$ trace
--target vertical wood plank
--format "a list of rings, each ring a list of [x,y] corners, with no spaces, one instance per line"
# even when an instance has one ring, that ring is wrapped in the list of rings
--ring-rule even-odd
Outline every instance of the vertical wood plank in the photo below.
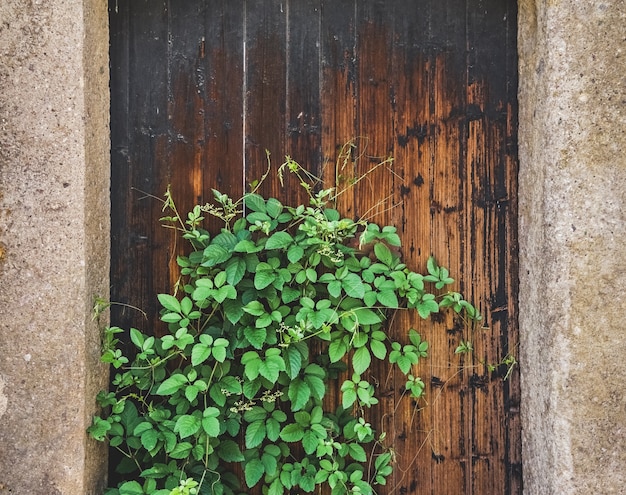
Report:
[[[321,63],[321,79],[320,86],[322,105],[321,130],[322,134],[321,147],[324,172],[325,187],[336,187],[338,192],[347,186],[345,178],[353,177],[355,173],[351,142],[357,143],[356,116],[357,91],[356,86],[356,16],[357,0],[339,0],[322,2],[320,55]],[[353,202],[340,196],[338,202],[340,210],[348,216],[354,215]]]
[[[187,0],[183,2],[170,0],[168,10],[168,105],[167,109],[168,131],[168,149],[163,166],[168,172],[164,178],[167,182],[160,184],[164,191],[169,187],[179,212],[184,215],[196,204],[201,204],[205,201],[204,176],[210,172],[205,170],[206,152],[206,132],[204,116],[207,96],[206,79],[205,19],[207,8],[203,0]],[[188,251],[188,245],[180,240],[176,232],[167,229],[164,240],[167,244],[169,291],[177,283],[180,273],[175,257]]]
[[[286,2],[274,0],[246,1],[245,8],[245,117],[245,179],[247,184],[261,179],[267,168],[266,150],[270,153],[273,169],[261,189],[262,193],[269,196],[281,196],[287,204],[296,189],[292,187],[282,192],[276,176],[276,170],[283,161],[287,136],[285,125],[287,120],[286,107],[286,99],[287,69],[286,65],[287,39],[287,14]]]
[[[205,55],[206,78],[205,82],[207,95],[203,111],[204,115],[206,132],[204,144],[205,152],[203,193],[205,202],[210,200],[212,187],[237,199],[244,194],[244,144],[243,140],[244,84],[244,0],[219,0],[205,3],[205,44],[203,48]],[[219,223],[207,218],[207,226],[217,228]]]
[[[167,273],[152,268],[165,258],[158,239],[160,205],[145,196],[145,192],[160,197],[163,192],[159,188],[159,177],[164,172],[157,166],[167,147],[167,121],[166,117],[167,99],[167,59],[161,55],[167,52],[167,11],[165,1],[139,1],[129,4],[111,2],[113,23],[118,16],[125,16],[130,39],[119,53],[119,61],[112,55],[112,64],[128,64],[126,97],[112,104],[112,120],[126,121],[128,140],[116,148],[112,157],[115,181],[120,180],[112,189],[112,254],[122,261],[113,265],[111,300],[139,308],[150,317],[143,318],[140,312],[127,306],[113,305],[112,321],[125,327],[132,326],[145,330],[152,328],[157,310],[155,291],[167,290]]]
[[[284,153],[289,155],[313,175],[323,180],[320,154],[321,140],[320,65],[320,34],[321,0],[310,0],[306,2],[296,1],[286,2],[287,16],[287,60],[286,75],[287,79],[286,96],[286,118],[287,140]],[[297,181],[290,180],[288,188],[298,188]]]
[[[435,126],[432,109],[434,54],[429,38],[433,6],[430,2],[422,2],[418,5],[411,1],[397,2],[393,29],[392,80],[394,99],[394,171],[400,177],[394,191],[394,200],[401,205],[394,212],[394,223],[399,226],[403,245],[402,252],[403,258],[411,269],[423,270],[430,251],[430,191],[434,132]],[[397,458],[397,467],[394,472],[392,494],[395,489],[405,493],[421,493],[429,490],[431,486],[434,445],[432,425],[432,414],[438,402],[433,398],[439,390],[430,386],[429,368],[422,362],[419,372],[426,384],[427,404],[406,399],[399,399],[393,422],[393,445]],[[415,314],[401,313],[396,316],[394,327],[405,330],[413,326],[424,335],[425,329]],[[405,387],[404,377],[396,371],[394,375],[394,393],[401,397]],[[398,330],[395,338],[402,338]]]

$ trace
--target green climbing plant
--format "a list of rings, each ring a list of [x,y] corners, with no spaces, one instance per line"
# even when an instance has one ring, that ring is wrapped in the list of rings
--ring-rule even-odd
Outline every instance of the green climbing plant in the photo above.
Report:
[[[373,360],[386,361],[406,376],[406,393],[421,398],[425,385],[415,373],[415,365],[428,354],[428,344],[415,329],[407,329],[408,345],[392,340],[385,325],[392,312],[402,309],[415,310],[422,319],[447,308],[465,320],[480,320],[479,312],[458,293],[445,290],[453,281],[447,270],[430,257],[425,275],[412,271],[399,258],[400,239],[394,227],[345,218],[332,206],[333,190],[309,191],[309,204],[287,206],[278,199],[261,197],[257,188],[238,200],[215,190],[213,204],[195,206],[185,217],[180,215],[169,192],[165,195],[163,222],[179,231],[190,247],[188,254],[177,258],[182,276],[171,294],[159,294],[160,316],[169,331],[159,338],[131,328],[128,333],[136,352],[126,356],[119,347],[120,327],[106,328],[102,360],[113,365],[112,391],[101,391],[97,399],[104,412],[94,419],[88,433],[97,440],[106,440],[123,455],[117,469],[126,479],[107,491],[107,495],[243,494],[261,484],[263,494],[311,493],[320,485],[329,486],[332,494],[373,494],[377,485],[384,485],[392,470],[393,457],[382,432],[377,433],[366,419],[365,410],[377,404],[375,383],[368,374]],[[221,231],[211,233],[201,227],[206,214],[223,220]],[[328,384],[339,379],[341,395],[333,407],[327,405]],[[286,162],[288,171],[298,174],[303,170],[292,160]]]

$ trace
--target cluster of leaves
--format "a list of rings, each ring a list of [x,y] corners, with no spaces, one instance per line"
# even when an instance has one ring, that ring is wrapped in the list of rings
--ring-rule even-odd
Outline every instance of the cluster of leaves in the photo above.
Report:
[[[103,359],[118,369],[112,382],[115,390],[97,395],[104,414],[95,418],[89,432],[97,440],[107,440],[124,455],[117,469],[128,480],[107,491],[107,495],[243,494],[259,484],[266,495],[314,491],[317,485],[329,485],[332,495],[373,493],[376,484],[384,484],[392,471],[392,456],[365,418],[364,411],[378,402],[368,371],[373,360],[386,360],[406,376],[406,390],[415,397],[421,397],[425,384],[411,372],[420,359],[426,356],[428,345],[414,329],[408,332],[408,345],[390,340],[384,326],[391,310],[413,307],[423,319],[447,307],[469,319],[481,318],[475,308],[455,292],[431,293],[428,286],[440,290],[453,282],[447,270],[430,258],[426,276],[409,270],[399,259],[400,240],[394,227],[347,219],[328,206],[329,190],[311,196],[310,206],[285,207],[279,200],[252,193],[237,201],[216,191],[214,204],[194,208],[182,221],[169,194],[165,201],[175,214],[164,219],[173,222],[191,244],[190,255],[177,258],[182,273],[177,295],[160,294],[161,318],[170,330],[162,337],[148,336],[132,328],[129,334],[137,352],[128,358],[117,348],[119,328],[108,328]],[[341,401],[332,411],[324,409],[329,382],[340,379]],[[200,226],[206,212],[223,219],[224,226],[215,237]]]

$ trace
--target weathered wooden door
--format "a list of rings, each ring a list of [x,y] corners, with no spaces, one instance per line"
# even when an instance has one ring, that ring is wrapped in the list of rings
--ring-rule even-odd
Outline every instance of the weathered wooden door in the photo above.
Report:
[[[517,352],[516,125],[516,0],[111,0],[112,186],[112,300],[142,308],[148,317],[127,308],[114,309],[113,320],[120,325],[158,329],[156,293],[169,291],[177,275],[173,254],[177,248],[171,232],[159,226],[160,204],[148,195],[161,197],[169,184],[181,210],[210,200],[213,187],[237,197],[266,171],[266,148],[276,167],[287,153],[331,187],[339,180],[366,174],[379,157],[394,157],[393,166],[375,169],[340,204],[345,213],[400,227],[404,258],[411,268],[422,269],[432,253],[457,276],[458,288],[482,307],[486,328],[473,332],[474,354],[461,357],[453,352],[460,339],[467,337],[447,319],[427,324],[402,314],[400,329],[415,324],[431,341],[431,354],[418,371],[427,383],[427,402],[417,405],[401,397],[403,386],[387,369],[378,369],[381,401],[375,421],[386,430],[396,452],[397,465],[391,484],[379,493],[407,494],[494,495],[521,493],[521,456],[517,369],[503,382],[504,366],[490,373],[485,365]],[[293,179],[282,187],[271,173],[263,191],[290,203],[303,197]],[[336,164],[341,147],[350,141],[355,146],[339,171]]]

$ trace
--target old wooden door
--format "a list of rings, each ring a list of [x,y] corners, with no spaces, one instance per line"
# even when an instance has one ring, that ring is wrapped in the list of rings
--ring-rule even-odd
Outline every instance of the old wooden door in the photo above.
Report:
[[[162,197],[169,183],[181,210],[210,200],[213,187],[237,197],[266,170],[265,149],[277,167],[287,153],[331,187],[339,180],[364,175],[380,157],[394,157],[393,165],[376,168],[340,204],[345,213],[400,227],[404,258],[411,268],[422,269],[432,253],[457,276],[458,288],[482,307],[486,327],[473,332],[474,353],[463,357],[453,353],[460,339],[468,337],[446,319],[425,325],[405,315],[398,329],[417,324],[431,343],[431,354],[418,371],[427,383],[427,403],[415,404],[400,397],[403,386],[388,369],[378,369],[381,403],[374,421],[387,431],[398,460],[392,482],[379,493],[409,494],[494,495],[521,493],[521,456],[517,369],[504,381],[505,365],[491,373],[485,365],[517,353],[516,126],[516,1],[508,0],[111,0],[112,185],[112,300],[139,307],[148,315],[117,306],[112,315],[116,324],[158,329],[156,293],[169,291],[177,275],[174,259],[175,237],[159,225],[160,203],[149,196]],[[288,181],[283,188],[271,173],[263,191],[291,203],[303,197],[295,181]],[[345,143],[354,144],[347,161],[337,168],[337,157]]]

